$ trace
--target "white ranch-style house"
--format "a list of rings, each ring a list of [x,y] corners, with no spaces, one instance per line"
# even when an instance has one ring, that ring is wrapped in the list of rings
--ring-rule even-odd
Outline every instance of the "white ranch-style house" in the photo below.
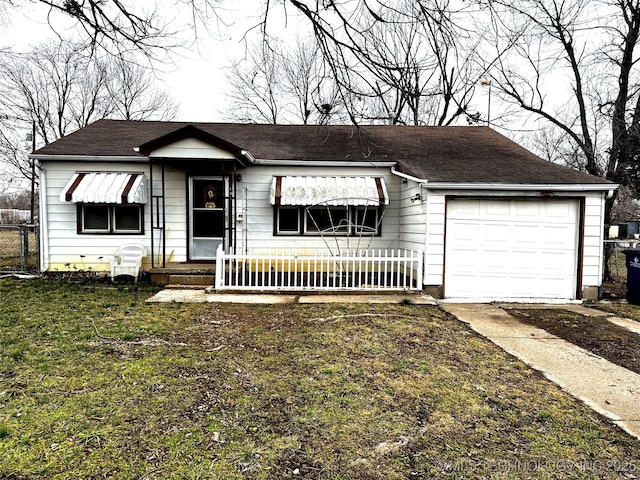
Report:
[[[32,156],[40,166],[41,264],[45,273],[79,268],[108,274],[120,246],[133,244],[143,247],[141,274],[159,283],[167,283],[171,275],[208,273],[217,290],[417,290],[442,298],[481,300],[597,299],[601,285],[604,201],[617,187],[611,182],[545,161],[488,127],[340,126],[271,125],[100,120],[38,150]]]

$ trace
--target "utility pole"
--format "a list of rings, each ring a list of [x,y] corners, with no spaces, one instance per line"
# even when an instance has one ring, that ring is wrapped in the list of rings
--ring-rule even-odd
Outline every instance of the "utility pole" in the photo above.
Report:
[[[487,115],[487,126],[490,127],[491,99],[491,81],[486,79],[482,79],[479,83],[483,86],[488,86]]]
[[[35,197],[35,160],[31,158],[31,187],[30,210],[30,224],[33,225],[34,223]],[[32,122],[32,136],[31,134],[32,146],[31,153],[35,152],[36,140],[36,123],[34,119]]]

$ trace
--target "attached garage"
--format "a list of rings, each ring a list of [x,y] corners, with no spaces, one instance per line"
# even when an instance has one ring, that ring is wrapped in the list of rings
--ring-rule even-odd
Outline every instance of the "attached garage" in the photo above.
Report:
[[[523,299],[576,299],[578,288],[580,213],[580,200],[573,198],[537,198],[529,199],[461,198],[448,198],[446,204],[446,217],[444,279],[444,293],[447,298],[512,300]]]

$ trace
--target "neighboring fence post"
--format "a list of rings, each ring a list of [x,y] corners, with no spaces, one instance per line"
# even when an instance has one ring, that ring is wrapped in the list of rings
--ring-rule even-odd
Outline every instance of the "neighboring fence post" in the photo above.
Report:
[[[22,249],[21,255],[22,265],[22,270],[26,272],[28,268],[29,248],[29,242],[28,238],[29,234],[27,226],[20,226],[20,234],[22,238],[22,243],[21,241]]]
[[[7,272],[11,272],[20,271],[24,272],[31,271],[39,272],[40,270],[38,249],[39,245],[38,236],[39,234],[37,225],[18,224],[8,225],[2,224],[0,227],[0,271]],[[35,238],[30,241],[29,237],[32,230]],[[35,255],[35,261],[33,255]]]

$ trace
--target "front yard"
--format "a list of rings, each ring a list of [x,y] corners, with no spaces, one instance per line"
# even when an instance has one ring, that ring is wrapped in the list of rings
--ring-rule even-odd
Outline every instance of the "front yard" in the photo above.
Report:
[[[640,443],[438,308],[409,305],[299,305],[147,304],[144,300],[153,294],[151,287],[5,280],[0,281],[0,478],[13,479],[173,479],[293,478],[310,479],[508,478],[632,478],[640,475]]]

